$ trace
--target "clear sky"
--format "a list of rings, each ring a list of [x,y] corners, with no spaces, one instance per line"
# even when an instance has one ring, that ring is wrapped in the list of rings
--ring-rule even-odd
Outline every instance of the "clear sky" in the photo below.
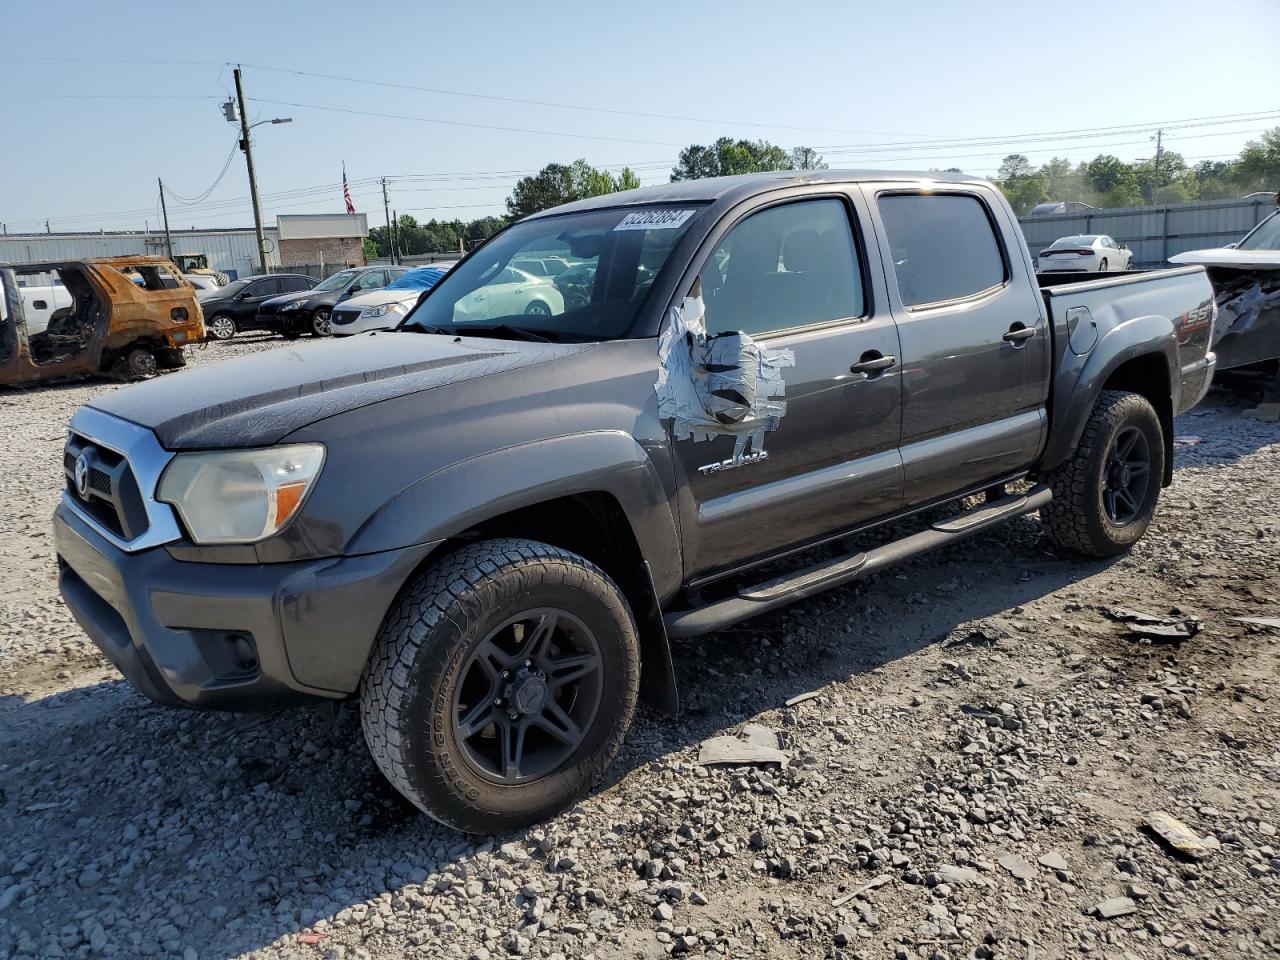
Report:
[[[515,178],[553,161],[634,166],[645,183],[665,181],[681,146],[726,135],[817,147],[831,167],[944,168],[991,175],[1007,152],[1023,152],[1037,164],[1057,154],[1078,162],[1105,151],[1129,160],[1153,154],[1150,128],[1164,125],[1166,147],[1194,160],[1233,156],[1249,138],[1280,122],[1280,0],[1045,2],[774,2],[520,3],[282,3],[221,0],[213,4],[63,4],[56,15],[38,4],[7,2],[1,6],[0,115],[3,148],[0,217],[11,232],[44,230],[139,229],[158,223],[157,176],[181,197],[196,198],[214,183],[237,138],[217,106],[232,87],[231,64],[242,63],[251,120],[292,117],[292,124],[255,129],[255,156],[268,225],[277,213],[340,212],[344,160],[358,209],[382,223],[380,177],[389,176],[392,207],[422,219],[498,214]],[[223,179],[201,204],[169,203],[172,226],[252,225],[243,157],[237,150]],[[328,74],[401,86],[374,85],[285,72]]]

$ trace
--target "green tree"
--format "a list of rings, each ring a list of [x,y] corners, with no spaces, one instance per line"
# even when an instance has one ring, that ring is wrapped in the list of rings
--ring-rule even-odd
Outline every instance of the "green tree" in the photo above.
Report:
[[[1275,127],[1263,133],[1259,140],[1249,141],[1241,152],[1236,165],[1237,181],[1242,193],[1266,190],[1280,190],[1280,127]]]
[[[791,169],[802,170],[812,170],[827,169],[828,165],[817,151],[810,147],[804,146],[797,146],[790,151]]]
[[[506,202],[509,214],[514,220],[571,201],[639,187],[639,180],[635,172],[625,167],[617,177],[604,170],[592,167],[582,158],[568,165],[556,163],[549,164],[537,173],[519,180]]]
[[[751,141],[743,139],[735,141],[728,137],[721,137],[709,146],[694,144],[681,151],[677,165],[671,171],[671,182],[768,171],[796,169],[794,156],[782,148],[763,140]],[[813,154],[820,164],[822,159]]]

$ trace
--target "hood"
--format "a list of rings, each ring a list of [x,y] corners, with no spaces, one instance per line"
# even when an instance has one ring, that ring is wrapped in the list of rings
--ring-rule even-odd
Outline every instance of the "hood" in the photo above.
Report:
[[[347,339],[300,344],[169,375],[101,396],[89,406],[154,430],[162,446],[171,449],[209,449],[271,445],[307,424],[373,403],[568,356],[589,348],[592,344],[553,344],[406,333],[379,333]]]
[[[1280,269],[1280,251],[1270,250],[1244,250],[1232,248],[1215,248],[1201,250],[1189,251],[1169,257],[1169,262],[1177,264],[1190,264],[1260,270],[1273,270]]]
[[[273,297],[263,302],[262,306],[278,309],[287,304],[310,299],[314,296],[319,298],[323,298],[327,294],[323,293],[318,294],[311,290],[306,290]],[[334,294],[336,297],[336,290]]]
[[[419,290],[400,289],[392,290],[384,288],[355,296],[342,301],[341,305],[344,309],[349,308],[361,309],[396,302],[415,303],[423,291]]]

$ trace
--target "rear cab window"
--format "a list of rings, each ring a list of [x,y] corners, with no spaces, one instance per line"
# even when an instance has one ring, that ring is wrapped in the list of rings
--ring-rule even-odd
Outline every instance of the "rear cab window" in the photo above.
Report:
[[[1007,281],[1008,273],[1003,248],[985,203],[973,194],[918,194],[900,193],[879,195],[877,205],[890,248],[900,297],[905,308],[916,308],[974,297],[997,289]]]

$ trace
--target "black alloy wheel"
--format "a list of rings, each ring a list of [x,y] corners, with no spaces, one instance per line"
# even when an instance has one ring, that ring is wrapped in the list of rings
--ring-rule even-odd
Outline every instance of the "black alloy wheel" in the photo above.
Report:
[[[1143,513],[1151,477],[1151,452],[1147,437],[1141,429],[1132,425],[1124,428],[1116,434],[1108,451],[1103,482],[1103,501],[1108,517],[1116,527],[1124,527],[1135,521]]]
[[[455,689],[451,731],[462,754],[478,775],[498,784],[516,784],[544,777],[561,766],[581,745],[599,709],[603,687],[603,664],[598,641],[583,621],[564,610],[541,608],[519,613],[480,641],[468,656]]]

